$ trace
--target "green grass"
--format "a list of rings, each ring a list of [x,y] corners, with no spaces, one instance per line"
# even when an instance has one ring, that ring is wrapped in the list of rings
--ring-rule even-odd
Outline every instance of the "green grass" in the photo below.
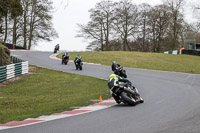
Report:
[[[79,54],[83,57],[83,61],[95,63],[99,63],[105,65],[111,65],[113,60],[125,67],[138,68],[168,71],[178,72],[193,73],[200,74],[200,56],[182,55],[174,55],[158,53],[154,53],[136,52],[129,52],[115,51],[117,52],[112,51],[112,52],[69,52],[70,58],[72,61],[78,53]],[[58,56],[61,57],[62,53]]]
[[[15,120],[23,120],[27,118],[32,118],[37,117],[43,115],[49,115],[55,113],[74,109],[71,107],[76,107],[88,105],[94,103],[94,100],[98,100],[100,95],[105,99],[106,99],[112,96],[109,93],[107,85],[107,81],[102,80],[85,76],[83,76],[45,69],[37,67],[34,67],[35,74],[26,76],[26,77],[19,80],[13,82],[6,86],[0,86],[0,123],[4,123]]]

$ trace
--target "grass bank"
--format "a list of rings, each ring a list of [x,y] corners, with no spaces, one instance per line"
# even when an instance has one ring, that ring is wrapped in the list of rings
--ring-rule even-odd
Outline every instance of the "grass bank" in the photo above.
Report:
[[[153,53],[137,52],[133,52],[113,51],[111,52],[70,52],[69,55],[70,55],[70,59],[73,60],[77,54],[79,54],[83,57],[83,61],[89,62],[98,63],[105,65],[111,65],[113,60],[125,67],[139,68],[157,70],[169,71],[178,72],[193,73],[200,74],[200,56],[182,55],[174,55],[158,53]],[[58,56],[61,57],[62,53]]]
[[[31,71],[34,73],[11,83],[5,86],[1,84],[0,89],[0,124],[15,120],[23,120],[27,118],[32,118],[37,117],[43,115],[49,115],[55,113],[75,109],[72,107],[76,107],[88,105],[94,103],[94,100],[98,100],[100,95],[105,99],[111,97],[109,93],[107,85],[107,81],[102,80],[85,76],[78,75],[60,72],[42,68],[36,67],[32,67]]]
[[[10,57],[10,53],[9,49],[2,44],[1,39],[0,42],[0,66],[9,65],[11,62]]]

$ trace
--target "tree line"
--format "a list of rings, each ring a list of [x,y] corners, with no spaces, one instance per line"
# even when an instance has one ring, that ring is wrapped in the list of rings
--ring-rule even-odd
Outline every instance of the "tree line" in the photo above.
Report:
[[[52,15],[53,8],[52,4],[53,4],[51,0],[0,0],[0,37],[3,41],[7,43],[11,43],[25,48],[30,50],[32,46],[37,45],[38,42],[43,40],[50,41],[54,38],[59,36],[58,35],[53,27],[52,20]]]
[[[185,0],[164,0],[162,4],[154,6],[150,6],[149,4],[145,3],[138,5],[134,4],[131,0],[122,0],[118,2],[114,2],[109,0],[104,0],[98,3],[97,3],[95,7],[89,10],[90,16],[90,21],[86,24],[77,24],[80,30],[76,37],[82,37],[85,39],[90,41],[90,45],[86,48],[89,50],[102,51],[113,51],[117,50],[124,51],[131,51],[154,52],[161,52],[169,50],[174,50],[183,47],[185,39],[195,39],[198,41],[200,34],[198,24],[199,21],[191,24],[185,21],[184,16],[184,8]],[[193,11],[197,13],[198,7]]]

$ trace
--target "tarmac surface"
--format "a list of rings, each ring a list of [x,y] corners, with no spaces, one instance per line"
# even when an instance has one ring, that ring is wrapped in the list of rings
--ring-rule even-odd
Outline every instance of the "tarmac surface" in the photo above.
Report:
[[[200,75],[192,74],[169,72],[149,70],[129,68],[123,68],[127,71],[128,79],[132,82],[134,86],[138,88],[141,95],[145,101],[143,104],[139,104],[133,107],[127,106],[123,104],[115,105],[105,109],[97,111],[74,116],[40,123],[26,126],[2,130],[0,130],[0,133],[200,133]],[[62,65],[60,60],[55,60],[48,57],[54,53],[46,52],[24,51],[12,51],[11,54],[21,59],[29,61],[30,64],[61,71],[94,77],[103,79],[107,79],[112,72],[110,66],[88,64],[84,64],[82,71],[76,71],[73,62],[71,62],[67,65]]]

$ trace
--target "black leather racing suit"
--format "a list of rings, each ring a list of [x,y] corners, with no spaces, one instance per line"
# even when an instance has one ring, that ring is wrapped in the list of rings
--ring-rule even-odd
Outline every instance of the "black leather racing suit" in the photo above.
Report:
[[[128,79],[122,78],[120,76],[116,76],[118,77],[118,82],[115,81],[115,79],[109,80],[108,81],[108,86],[112,92],[112,95],[116,102],[119,103],[121,102],[119,96],[115,93],[115,89],[116,90],[118,86],[115,86],[115,82],[117,85],[119,82],[130,83],[130,81]]]

